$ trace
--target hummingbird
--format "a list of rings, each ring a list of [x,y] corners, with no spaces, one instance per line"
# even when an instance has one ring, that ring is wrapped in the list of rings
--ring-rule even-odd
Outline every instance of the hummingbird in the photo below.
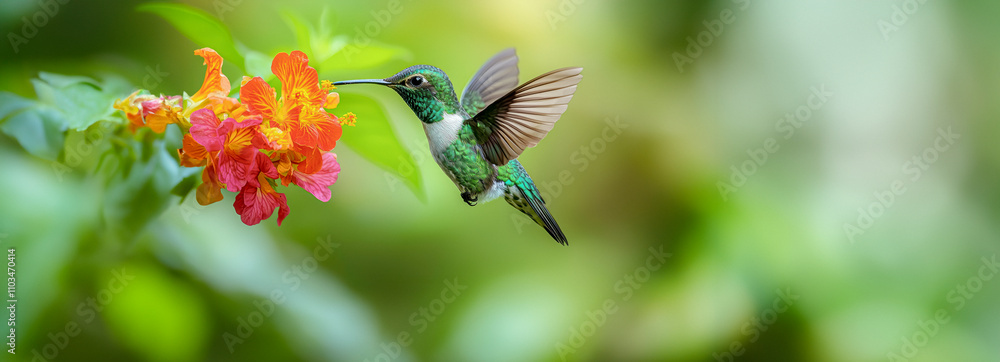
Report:
[[[458,99],[453,85],[446,73],[439,68],[427,65],[411,66],[385,79],[368,79],[333,82],[334,85],[363,84],[376,84],[390,87],[401,97],[422,123],[433,158],[461,192],[462,199],[471,206],[503,196],[507,202],[541,226],[560,244],[567,245],[566,237],[549,211],[538,189],[525,169],[517,159],[526,148],[535,146],[545,137],[566,110],[582,77],[582,67],[565,68],[549,71],[518,86],[518,58],[514,49],[509,48],[493,56],[476,72]]]

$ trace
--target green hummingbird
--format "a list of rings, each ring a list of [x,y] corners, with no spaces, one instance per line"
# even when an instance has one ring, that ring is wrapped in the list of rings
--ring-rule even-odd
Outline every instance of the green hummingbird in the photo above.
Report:
[[[486,62],[473,77],[464,90],[460,101],[448,76],[441,69],[427,65],[411,66],[388,78],[333,82],[334,85],[360,84],[377,84],[387,86],[398,93],[423,124],[433,158],[460,190],[463,200],[471,206],[503,196],[507,202],[542,226],[560,244],[567,245],[566,237],[549,211],[538,189],[517,158],[526,148],[534,146],[543,139],[566,110],[582,77],[582,68],[563,68],[548,72],[518,86],[518,58],[513,48],[500,52]]]

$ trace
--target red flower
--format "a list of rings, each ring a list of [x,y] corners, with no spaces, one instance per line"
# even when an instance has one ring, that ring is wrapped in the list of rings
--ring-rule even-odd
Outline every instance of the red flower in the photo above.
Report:
[[[213,160],[217,168],[219,182],[225,184],[227,191],[238,192],[247,182],[251,162],[259,151],[252,145],[252,141],[259,132],[256,127],[260,124],[260,118],[248,118],[239,123],[231,117],[219,123],[218,117],[210,109],[201,109],[192,114],[190,131],[193,139],[211,153],[217,153]]]
[[[265,219],[270,218],[276,208],[278,208],[278,217],[277,222],[280,227],[283,220],[289,213],[286,196],[275,191],[268,180],[278,177],[277,171],[268,157],[262,153],[258,153],[249,172],[255,176],[251,182],[247,182],[235,199],[234,208],[246,225],[254,225]]]
[[[340,171],[336,155],[327,152],[333,149],[342,135],[341,120],[325,110],[337,107],[340,95],[330,92],[334,87],[330,81],[319,82],[317,71],[308,65],[308,58],[303,52],[279,53],[273,60],[271,70],[281,82],[281,95],[260,77],[243,77],[239,98],[229,97],[231,83],[221,71],[223,60],[213,49],[203,48],[194,52],[203,58],[207,67],[202,87],[191,97],[140,95],[138,90],[124,100],[117,100],[113,107],[125,113],[132,131],[145,126],[161,134],[169,123],[177,124],[184,134],[182,148],[178,150],[179,163],[186,167],[203,167],[202,182],[197,188],[197,199],[200,204],[207,205],[223,199],[222,188],[238,193],[233,206],[246,225],[258,224],[278,210],[278,226],[289,213],[286,196],[274,189],[279,180],[284,187],[294,183],[325,203],[332,197],[330,186],[336,182]],[[343,124],[353,125],[353,114],[347,113]]]

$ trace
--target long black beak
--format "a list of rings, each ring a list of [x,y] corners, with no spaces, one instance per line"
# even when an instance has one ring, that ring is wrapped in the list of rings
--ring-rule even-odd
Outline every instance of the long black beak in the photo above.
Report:
[[[381,79],[365,79],[363,80],[355,80],[341,81],[333,82],[334,85],[363,84],[369,84],[388,85],[393,84]]]

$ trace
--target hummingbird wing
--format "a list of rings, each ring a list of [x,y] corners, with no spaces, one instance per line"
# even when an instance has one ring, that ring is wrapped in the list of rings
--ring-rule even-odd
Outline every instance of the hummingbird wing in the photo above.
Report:
[[[484,152],[485,158],[495,165],[505,165],[512,159],[517,158],[526,148],[534,146],[545,137],[567,108],[582,77],[582,68],[562,68],[541,75],[512,90],[465,122],[470,124]]]
[[[461,99],[462,108],[470,115],[474,115],[493,102],[507,93],[518,85],[518,58],[514,48],[508,48],[495,55],[486,62],[473,77],[463,91]]]

